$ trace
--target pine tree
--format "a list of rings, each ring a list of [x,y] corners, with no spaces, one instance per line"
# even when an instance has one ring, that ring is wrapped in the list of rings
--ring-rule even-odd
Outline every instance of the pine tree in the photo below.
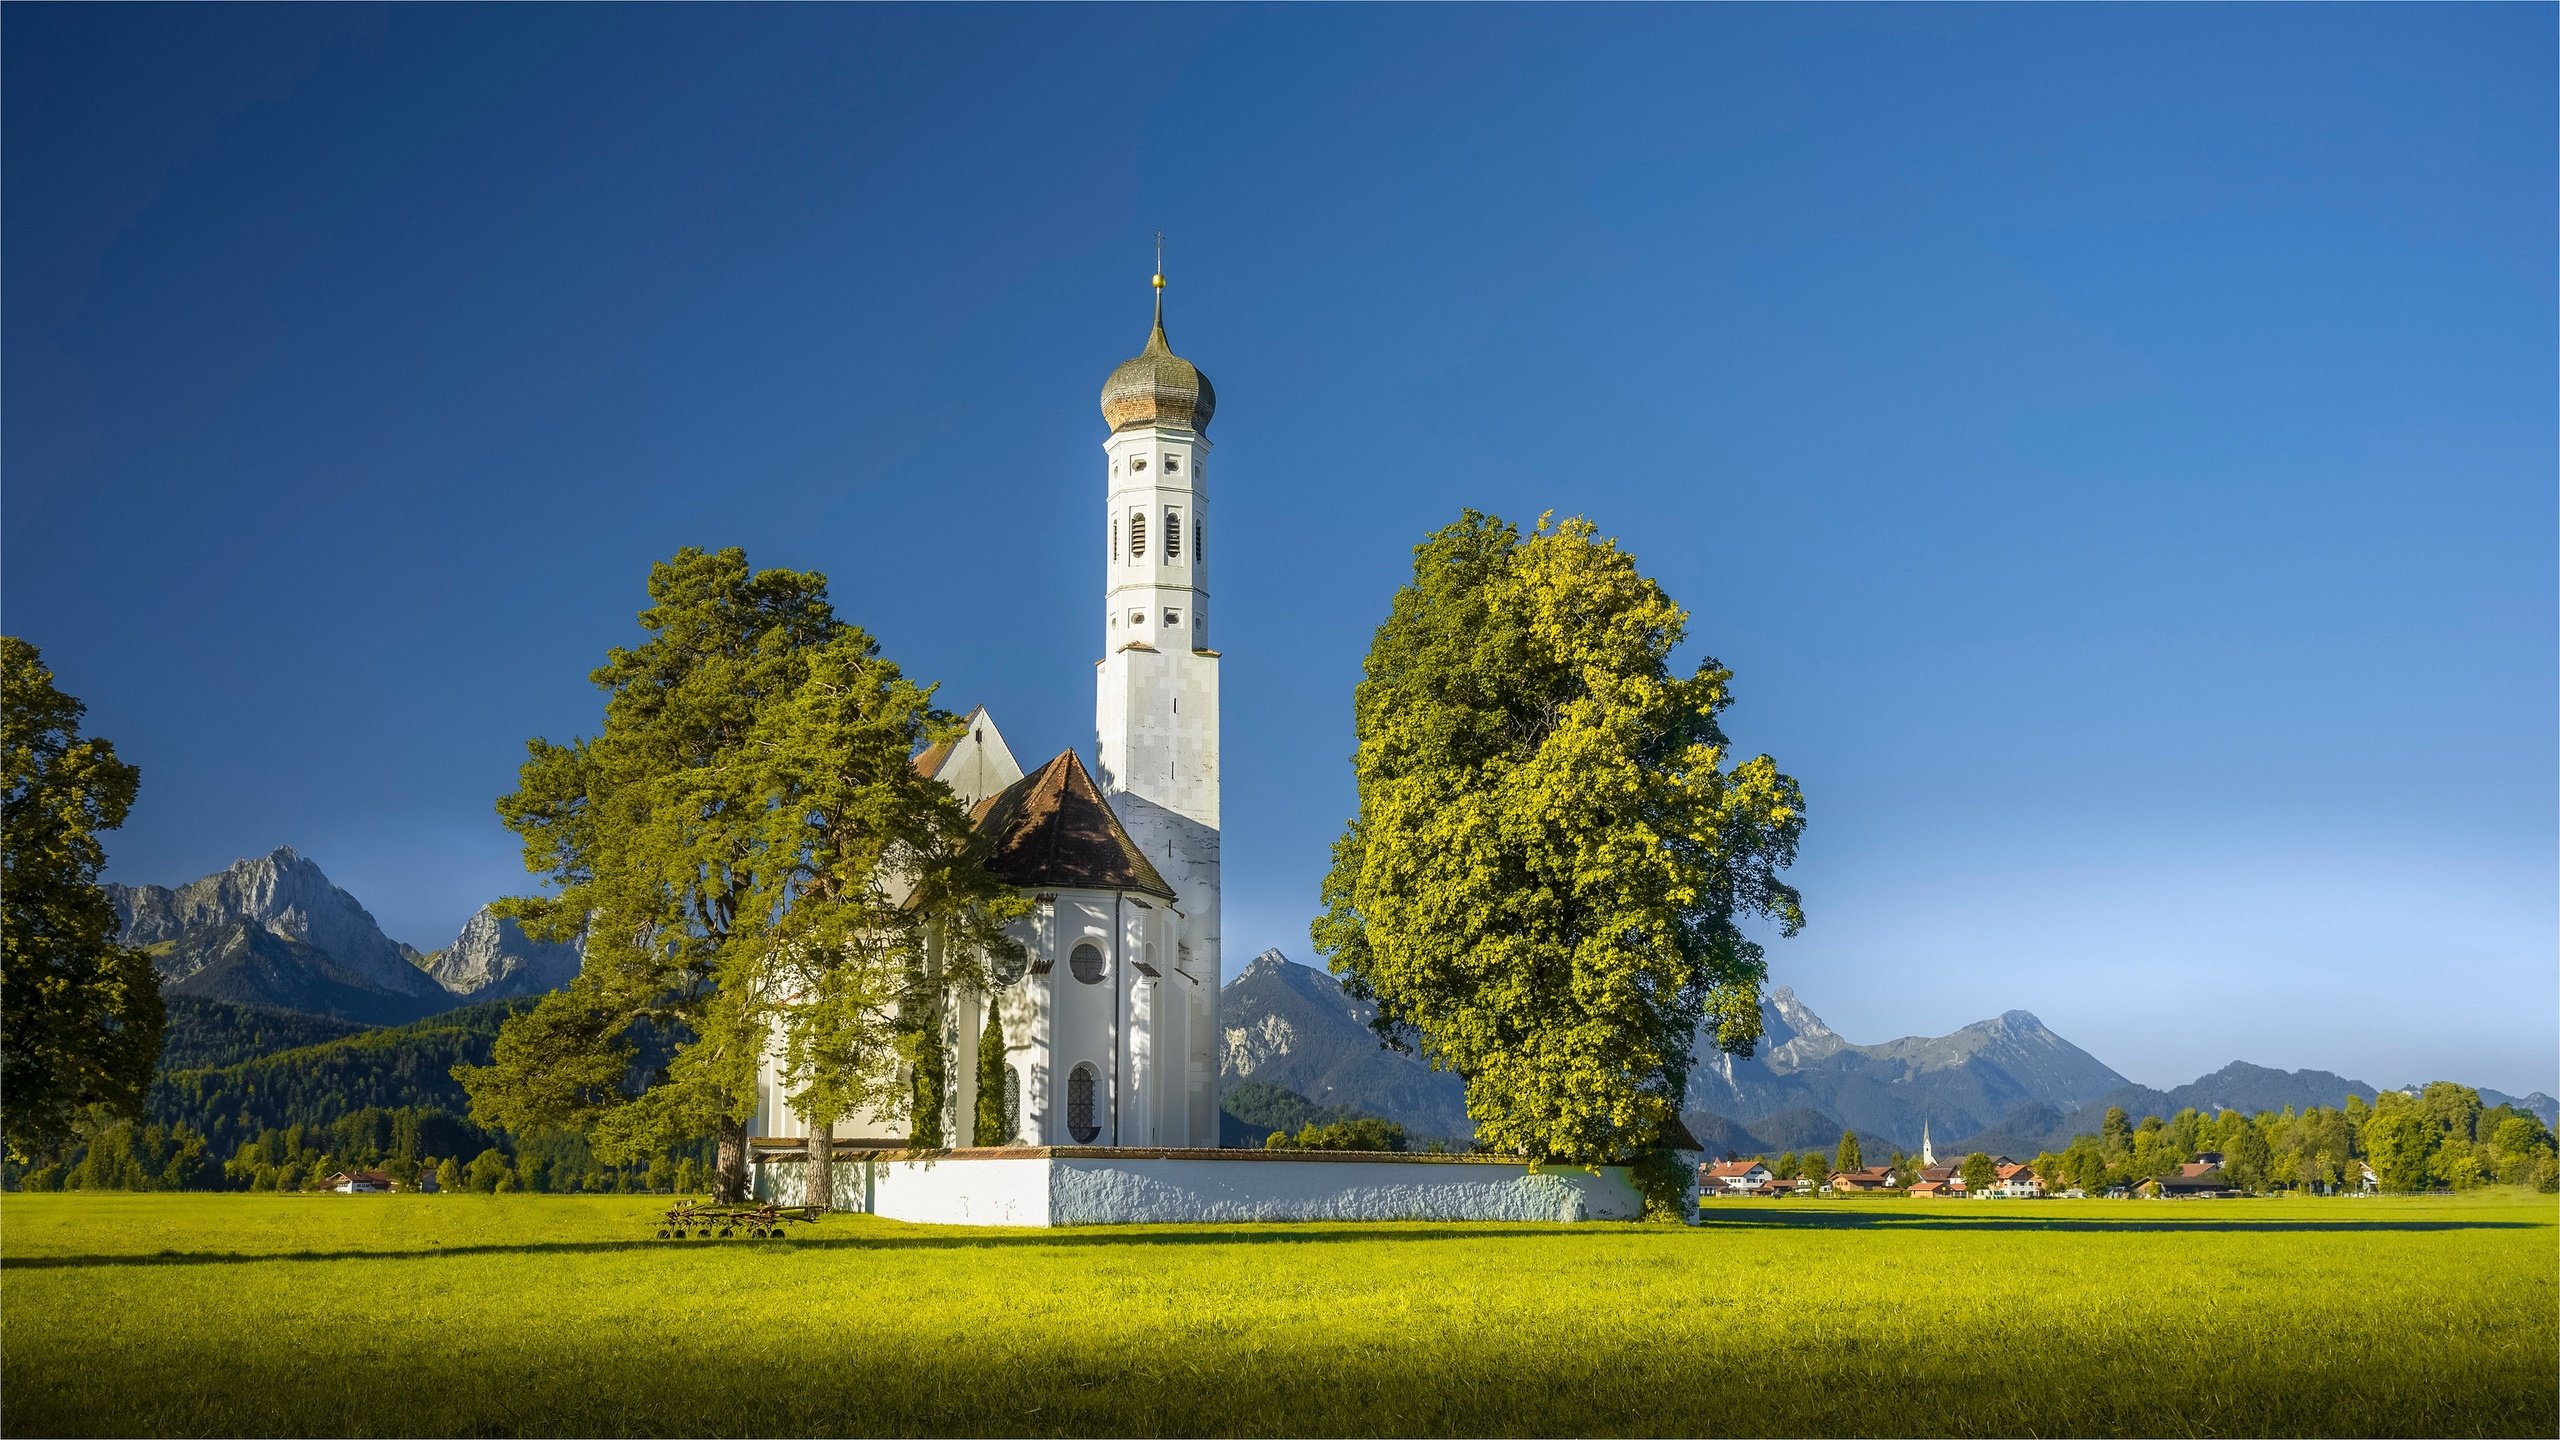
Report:
[[[1854,1131],[1844,1130],[1838,1146],[1835,1162],[1835,1170],[1839,1172],[1854,1172],[1863,1168],[1859,1143]]]
[[[524,839],[528,868],[553,880],[555,893],[503,907],[543,939],[585,938],[581,975],[506,1027],[487,1066],[462,1071],[479,1122],[508,1130],[579,1128],[607,1163],[627,1163],[707,1133],[719,1141],[711,1187],[725,1201],[744,1188],[744,1138],[762,1058],[778,1036],[791,1105],[809,1125],[819,1204],[831,1171],[822,1150],[840,1117],[895,1102],[898,1065],[957,988],[978,984],[985,956],[1012,945],[1003,928],[1029,904],[976,864],[968,815],[948,788],[914,772],[913,750],[958,729],[862,632],[834,616],[822,575],[749,569],[742,552],[686,550],[652,570],[642,646],[612,651],[593,679],[607,694],[603,731],[565,746],[538,739],[500,815]],[[667,1064],[640,1066],[643,1040],[676,1041]]]
[[[912,1040],[913,1055],[910,1147],[920,1150],[935,1150],[945,1147],[944,1112],[947,1093],[948,1063],[940,1016],[934,1013],[918,1021]]]
[[[983,1147],[1006,1146],[1015,1138],[1007,1122],[1004,1100],[1004,1086],[1008,1071],[998,995],[991,993],[986,997],[987,1019],[979,1040],[976,1086],[974,1144]]]

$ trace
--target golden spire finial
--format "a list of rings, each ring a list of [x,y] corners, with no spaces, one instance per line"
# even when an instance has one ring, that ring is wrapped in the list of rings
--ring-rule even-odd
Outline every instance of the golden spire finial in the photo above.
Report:
[[[1152,283],[1155,294],[1155,328],[1161,331],[1163,292],[1165,284],[1162,261],[1164,238],[1163,232],[1159,231],[1155,233],[1156,249],[1156,265]]]

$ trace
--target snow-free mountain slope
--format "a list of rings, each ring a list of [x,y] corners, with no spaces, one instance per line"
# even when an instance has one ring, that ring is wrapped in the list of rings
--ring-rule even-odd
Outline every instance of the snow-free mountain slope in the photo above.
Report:
[[[1265,951],[1221,991],[1222,1090],[1255,1080],[1279,1086],[1317,1103],[1396,1120],[1418,1137],[1465,1137],[1474,1131],[1465,1113],[1463,1084],[1455,1075],[1434,1071],[1414,1056],[1383,1048],[1368,1024],[1373,1008],[1350,999],[1329,974],[1290,961],[1276,949]]]
[[[526,936],[513,920],[499,915],[486,905],[468,920],[452,945],[423,958],[420,966],[449,993],[470,1003],[540,994],[562,987],[577,975],[581,964],[581,947],[575,943],[539,941]]]
[[[415,952],[385,936],[366,909],[308,860],[283,846],[263,856],[239,860],[222,871],[178,887],[109,885],[104,888],[120,919],[119,940],[149,950],[166,989],[176,993],[375,1023],[400,1023],[450,1006],[451,995],[415,965]]]

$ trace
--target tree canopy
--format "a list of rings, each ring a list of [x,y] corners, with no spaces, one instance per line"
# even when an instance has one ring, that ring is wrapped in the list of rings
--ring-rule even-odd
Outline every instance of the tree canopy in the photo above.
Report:
[[[1702,1025],[1718,1048],[1747,1055],[1758,1039],[1763,957],[1740,923],[1762,916],[1791,934],[1803,923],[1799,895],[1778,877],[1794,857],[1805,814],[1799,787],[1766,756],[1733,762],[1717,717],[1731,702],[1730,673],[1710,658],[1682,678],[1668,664],[1689,617],[1587,521],[1542,522],[1531,534],[1471,510],[1417,547],[1414,571],[1374,638],[1355,697],[1357,813],[1338,842],[1312,938],[1352,995],[1374,1002],[1380,1036],[1466,1079],[1469,1112],[1484,1143],[1539,1159],[1622,1160],[1649,1147],[1676,1117]]]
[[[464,1072],[476,1119],[508,1128],[578,1126],[609,1160],[641,1157],[683,1137],[712,1133],[720,1142],[715,1188],[732,1195],[743,1177],[743,1133],[755,1105],[755,1078],[777,1016],[796,1106],[825,1122],[878,1098],[899,1064],[889,1045],[899,1017],[934,1009],[921,989],[971,977],[971,958],[999,936],[1013,898],[967,861],[968,819],[950,792],[912,771],[914,747],[958,726],[831,609],[823,575],[749,568],[742,552],[685,550],[652,569],[642,645],[612,651],[591,678],[607,695],[600,733],[565,745],[537,738],[500,816],[523,838],[526,862],[553,890],[502,906],[538,938],[585,940],[581,974],[502,1032],[489,1065]],[[943,966],[928,964],[926,936],[947,931],[955,942]],[[664,1064],[641,1064],[644,1040],[672,1042]]]
[[[122,825],[138,792],[139,772],[104,739],[81,736],[84,704],[58,689],[37,648],[20,638],[0,636],[0,746],[6,750],[6,789],[0,795],[0,1010],[0,1125],[9,1155],[22,1161],[55,1155],[71,1137],[88,1106],[127,1120],[139,1115],[157,1061],[165,1019],[157,978],[146,953],[117,943],[118,919],[97,878],[106,861],[100,833]]]

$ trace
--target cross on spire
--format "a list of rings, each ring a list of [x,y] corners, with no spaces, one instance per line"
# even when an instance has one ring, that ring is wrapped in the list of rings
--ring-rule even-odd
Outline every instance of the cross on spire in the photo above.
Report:
[[[1160,230],[1155,232],[1156,252],[1156,264],[1153,282],[1155,297],[1155,328],[1161,332],[1163,294],[1165,283],[1162,264],[1164,241],[1164,234]]]

